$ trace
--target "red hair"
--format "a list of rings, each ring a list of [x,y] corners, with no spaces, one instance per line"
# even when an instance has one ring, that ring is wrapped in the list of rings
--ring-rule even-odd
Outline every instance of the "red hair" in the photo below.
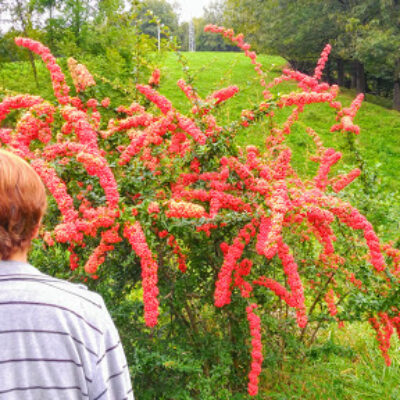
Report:
[[[9,259],[15,251],[25,250],[28,248],[35,234],[39,224],[45,212],[47,203],[45,188],[39,176],[25,160],[9,152],[0,149],[0,257],[3,261]]]

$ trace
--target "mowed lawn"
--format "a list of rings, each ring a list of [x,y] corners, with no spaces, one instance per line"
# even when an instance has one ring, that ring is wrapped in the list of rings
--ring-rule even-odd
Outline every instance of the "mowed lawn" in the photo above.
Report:
[[[358,156],[349,150],[347,136],[339,132],[331,133],[328,128],[335,123],[335,111],[326,105],[314,105],[306,108],[300,122],[295,125],[288,141],[293,151],[293,163],[301,177],[310,177],[316,172],[316,165],[307,159],[314,147],[304,129],[310,125],[323,139],[327,147],[331,146],[343,152],[343,159],[335,169],[339,172],[347,172],[360,164],[360,158],[364,163],[365,186],[355,182],[352,189],[347,190],[342,196],[358,206],[373,219],[375,229],[386,239],[399,239],[400,205],[400,113],[365,101],[355,120],[361,128],[361,134],[354,138]],[[400,399],[400,363],[399,342],[395,337],[391,351],[393,362],[391,367],[385,366],[371,328],[366,324],[353,323],[340,330],[333,327],[324,331],[323,336],[304,363],[285,363],[281,370],[273,370],[274,376],[269,375],[268,359],[262,377],[261,386],[264,394],[257,399],[307,399],[373,400]],[[160,63],[162,76],[160,91],[171,100],[175,107],[186,114],[191,107],[176,83],[179,78],[190,80],[201,96],[205,97],[214,90],[234,84],[241,89],[238,94],[217,110],[218,121],[225,126],[238,119],[242,110],[256,106],[262,99],[262,89],[248,59],[239,53],[224,53],[199,52],[182,54],[187,64],[179,64],[177,55],[172,53],[160,57]],[[48,73],[38,61],[39,89],[34,83],[29,65],[22,63],[0,64],[0,86],[16,91],[51,96],[51,88]],[[239,145],[255,144],[262,149],[268,129],[268,121],[253,128],[240,130],[236,139]],[[281,57],[261,55],[260,60],[272,79],[280,74],[281,69],[287,63]],[[350,105],[356,94],[348,90],[342,90],[339,99],[346,106]],[[286,83],[279,86],[279,92],[286,93],[297,89],[295,85]],[[277,113],[277,121],[282,122],[287,115],[287,110]],[[96,68],[96,63],[91,63],[94,72],[103,73]],[[357,196],[363,189],[368,195]]]

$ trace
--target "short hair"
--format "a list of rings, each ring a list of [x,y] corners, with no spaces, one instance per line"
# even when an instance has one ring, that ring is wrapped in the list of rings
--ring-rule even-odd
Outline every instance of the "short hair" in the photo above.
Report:
[[[18,156],[10,152],[0,149],[0,258],[7,261],[17,250],[26,250],[30,245],[36,230],[46,210],[47,203],[45,187],[39,176],[27,162]]]

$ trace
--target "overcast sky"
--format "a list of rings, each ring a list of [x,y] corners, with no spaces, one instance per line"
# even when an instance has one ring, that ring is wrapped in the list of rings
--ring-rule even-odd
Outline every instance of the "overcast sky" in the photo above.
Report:
[[[180,22],[188,21],[192,18],[202,16],[203,12],[203,7],[207,6],[214,0],[167,0],[170,4],[177,3],[179,6],[179,10]],[[4,21],[0,21],[0,32],[6,32],[10,26],[10,24]],[[2,15],[3,18],[6,18],[6,15]]]
[[[209,5],[212,0],[175,0],[175,2],[179,4],[180,8],[180,21],[188,21],[194,17],[200,17],[203,12],[203,7]],[[174,2],[173,0],[169,0],[170,4]]]

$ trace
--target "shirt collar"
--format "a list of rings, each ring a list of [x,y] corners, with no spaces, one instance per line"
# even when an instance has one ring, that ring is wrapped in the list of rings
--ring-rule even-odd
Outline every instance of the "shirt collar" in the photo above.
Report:
[[[29,274],[30,275],[43,275],[40,271],[33,266],[27,262],[18,261],[10,260],[0,260],[0,276],[11,275]]]

